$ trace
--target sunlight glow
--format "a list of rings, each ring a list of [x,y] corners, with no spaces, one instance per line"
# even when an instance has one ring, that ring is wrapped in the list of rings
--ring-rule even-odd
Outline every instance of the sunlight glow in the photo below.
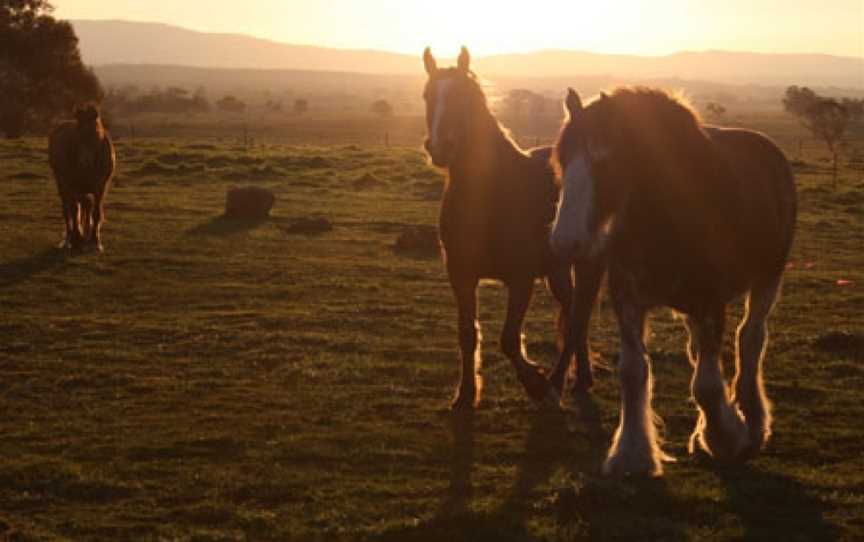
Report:
[[[151,0],[144,2],[137,0],[54,0],[58,16],[75,19],[123,19],[167,23],[201,31],[243,33],[282,42],[345,48],[378,49],[419,55],[425,45],[431,45],[440,56],[455,56],[461,43],[467,44],[476,55],[525,52],[543,49],[565,49],[607,53],[662,55],[680,51],[716,49],[776,53],[822,53],[863,57],[864,2],[860,0],[833,0],[829,3],[793,2],[786,0],[653,0],[649,2],[642,0],[535,0],[523,2],[507,2],[484,0],[323,0],[248,0],[239,11],[235,5],[201,0]]]

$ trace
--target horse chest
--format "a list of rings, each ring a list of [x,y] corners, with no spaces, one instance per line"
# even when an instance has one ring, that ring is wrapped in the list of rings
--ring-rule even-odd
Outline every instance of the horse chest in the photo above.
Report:
[[[541,275],[546,251],[546,236],[543,229],[535,227],[537,221],[528,213],[514,214],[497,200],[480,198],[470,193],[461,193],[457,191],[445,194],[439,218],[439,231],[449,265],[464,269],[479,277],[502,279],[518,274]]]

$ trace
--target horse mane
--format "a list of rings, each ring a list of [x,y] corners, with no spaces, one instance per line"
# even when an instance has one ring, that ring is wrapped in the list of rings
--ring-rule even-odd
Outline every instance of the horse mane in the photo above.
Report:
[[[435,77],[464,77],[468,82],[468,86],[472,95],[476,98],[470,102],[475,105],[471,112],[485,122],[488,127],[495,135],[499,135],[503,143],[510,147],[519,154],[526,157],[530,156],[515,140],[511,130],[504,126],[499,121],[489,108],[488,99],[483,89],[482,78],[476,74],[473,70],[469,70],[467,74],[459,71],[458,67],[449,67],[447,68],[439,68]]]
[[[703,171],[713,158],[711,143],[696,112],[681,95],[655,88],[636,86],[615,88],[609,95],[603,94],[590,102],[585,109],[586,114],[595,116],[592,130],[598,130],[600,137],[616,148],[624,150],[627,156],[627,162],[640,168],[658,168],[659,177],[668,178],[670,173],[680,171],[681,166],[686,164]],[[568,134],[566,125],[561,141],[579,137],[579,128]]]
[[[81,130],[95,128],[95,136],[100,140],[104,139],[106,131],[102,122],[101,113],[98,105],[94,102],[86,102],[76,106],[74,111],[77,127]],[[92,123],[93,127],[87,126],[88,123]]]

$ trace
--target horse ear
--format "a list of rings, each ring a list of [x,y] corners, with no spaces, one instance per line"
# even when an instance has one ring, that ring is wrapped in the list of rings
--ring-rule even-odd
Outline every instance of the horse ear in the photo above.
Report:
[[[457,68],[461,71],[467,73],[469,69],[470,61],[470,55],[466,47],[462,46],[457,62]]]
[[[423,56],[424,64],[427,74],[431,76],[437,71],[437,64],[435,59],[431,52],[430,47],[426,47]]]
[[[568,92],[565,101],[565,106],[567,111],[571,118],[575,116],[583,110],[582,102],[577,92],[572,88],[568,88]]]

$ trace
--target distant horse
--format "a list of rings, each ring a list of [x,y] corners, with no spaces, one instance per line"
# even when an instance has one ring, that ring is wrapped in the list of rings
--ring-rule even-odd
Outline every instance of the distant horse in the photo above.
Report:
[[[448,174],[439,216],[439,228],[446,268],[458,308],[458,324],[461,355],[461,377],[452,405],[454,409],[470,409],[479,402],[482,385],[477,287],[482,278],[502,281],[509,289],[507,315],[500,341],[501,350],[512,362],[518,378],[533,400],[559,400],[575,350],[578,388],[590,388],[592,377],[587,342],[587,326],[602,276],[602,269],[581,273],[575,293],[569,264],[552,257],[548,244],[558,193],[550,163],[551,147],[523,152],[495,119],[488,108],[485,96],[475,76],[469,69],[470,55],[463,47],[456,67],[439,69],[428,47],[423,56],[428,79],[424,92],[428,133],[425,148],[434,165],[447,169]],[[548,285],[561,307],[558,318],[558,345],[563,348],[558,368],[548,380],[543,370],[527,358],[521,333],[524,319],[533,291],[535,278],[546,277]],[[569,340],[563,334],[568,329],[577,330]]]
[[[603,469],[606,474],[662,475],[662,461],[671,459],[660,450],[651,403],[652,379],[649,356],[645,344],[647,311],[665,305],[683,314],[690,336],[687,351],[695,372],[690,388],[699,410],[699,418],[689,444],[692,454],[698,445],[716,460],[743,460],[759,452],[771,434],[771,415],[763,384],[762,361],[766,343],[766,320],[777,297],[794,234],[797,202],[793,174],[782,152],[765,136],[752,131],[702,126],[689,108],[660,90],[624,88],[584,106],[572,88],[565,101],[569,116],[560,135],[555,154],[562,181],[562,198],[550,240],[554,251],[561,256],[588,260],[601,246],[607,255],[610,293],[621,333],[620,369],[622,396],[622,415]],[[723,376],[721,353],[727,303],[746,292],[745,315],[737,331],[736,370],[730,395]]]
[[[61,123],[51,133],[49,143],[49,158],[61,199],[65,226],[65,236],[60,247],[76,250],[92,247],[101,252],[103,248],[101,238],[101,227],[105,219],[104,200],[115,170],[116,160],[114,148],[109,135],[102,124],[98,107],[92,104],[87,104],[75,110],[76,120]]]

